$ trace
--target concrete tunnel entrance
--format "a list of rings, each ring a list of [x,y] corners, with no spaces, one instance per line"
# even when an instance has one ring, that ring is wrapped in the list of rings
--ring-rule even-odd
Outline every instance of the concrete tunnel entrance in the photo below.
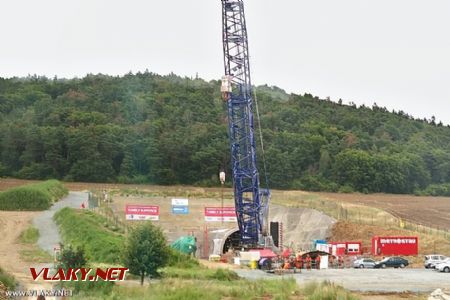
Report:
[[[215,230],[210,232],[211,241],[210,245],[213,245],[213,249],[212,253],[218,255],[227,253],[229,249],[239,249],[240,240],[239,229],[237,228],[233,228],[229,229],[223,229]]]
[[[229,249],[238,249],[240,242],[240,238],[239,229],[233,229],[233,231],[226,237],[224,242],[223,244],[222,251],[221,253],[223,254],[227,253]]]

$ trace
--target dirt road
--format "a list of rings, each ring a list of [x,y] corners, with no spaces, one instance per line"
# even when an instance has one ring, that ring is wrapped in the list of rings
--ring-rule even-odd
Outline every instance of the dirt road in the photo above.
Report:
[[[52,218],[55,212],[66,206],[79,208],[82,202],[87,200],[87,193],[75,192],[71,192],[68,196],[58,202],[48,210],[43,212],[18,212],[0,211],[0,266],[9,273],[13,275],[23,288],[31,290],[52,289],[51,284],[42,282],[33,282],[30,273],[29,267],[35,267],[50,266],[45,264],[33,265],[22,260],[20,256],[21,250],[25,249],[26,245],[20,244],[18,238],[25,229],[32,224],[39,230],[40,234],[38,245],[43,249],[53,254],[53,246],[59,243],[60,238],[57,227]]]
[[[25,247],[18,242],[18,238],[22,231],[26,229],[31,223],[32,218],[39,214],[41,212],[20,212],[0,211],[0,266],[5,270],[13,275],[19,282],[30,282],[29,270],[30,264],[21,260],[20,255],[20,251]]]

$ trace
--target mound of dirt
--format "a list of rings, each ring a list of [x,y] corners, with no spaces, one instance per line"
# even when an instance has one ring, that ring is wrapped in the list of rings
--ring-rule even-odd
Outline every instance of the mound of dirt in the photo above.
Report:
[[[270,208],[269,217],[271,221],[283,223],[283,244],[286,246],[292,246],[296,249],[310,249],[314,239],[325,239],[330,236],[331,232],[330,231],[333,226],[336,222],[336,220],[314,209],[302,208],[287,207],[276,205],[271,205]]]

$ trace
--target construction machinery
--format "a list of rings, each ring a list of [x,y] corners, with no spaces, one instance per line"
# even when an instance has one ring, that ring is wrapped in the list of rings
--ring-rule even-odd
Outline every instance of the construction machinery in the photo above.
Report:
[[[241,246],[245,248],[255,248],[268,247],[272,245],[271,239],[268,229],[268,207],[270,196],[270,190],[260,188],[260,178],[257,165],[254,116],[254,111],[256,107],[256,116],[259,121],[259,116],[251,82],[248,41],[244,9],[244,4],[242,0],[222,0],[223,49],[224,57],[225,74],[222,78],[221,90],[223,99],[227,102],[229,133],[231,152],[232,176],[234,191],[235,206],[240,235]],[[263,147],[261,135],[261,147]]]

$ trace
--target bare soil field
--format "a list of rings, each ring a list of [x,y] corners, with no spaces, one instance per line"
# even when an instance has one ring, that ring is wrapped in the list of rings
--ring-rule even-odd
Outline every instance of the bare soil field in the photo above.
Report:
[[[450,231],[450,197],[425,197],[410,195],[374,194],[369,195],[356,193],[349,194],[329,193],[319,193],[299,191],[284,191],[272,190],[272,203],[283,204],[291,204],[306,198],[309,201],[326,203],[328,201],[339,204],[352,205],[362,205],[381,209],[395,216],[414,223],[430,227]],[[128,191],[132,194],[135,191],[144,191],[148,193],[152,196],[160,196],[164,197],[173,196],[184,196],[190,198],[204,198],[217,199],[216,205],[219,201],[221,192],[220,188],[206,188],[187,186],[166,186],[144,185],[113,184],[109,183],[69,183],[64,183],[67,188],[72,191],[89,190],[104,190]],[[12,179],[0,179],[0,191],[12,187],[35,182],[35,181]],[[232,189],[224,188],[224,197],[227,204],[232,204]],[[181,221],[186,216],[177,216]],[[163,201],[161,205],[166,205]]]
[[[318,193],[318,195],[330,200],[341,202],[346,202],[375,207],[379,208],[405,220],[435,228],[450,230],[450,197],[428,197],[409,195],[375,194],[368,195],[356,193],[349,194],[327,193]]]
[[[6,178],[0,178],[0,191],[3,191],[8,189],[11,188],[27,184],[35,183],[41,181],[27,180],[18,179]]]

